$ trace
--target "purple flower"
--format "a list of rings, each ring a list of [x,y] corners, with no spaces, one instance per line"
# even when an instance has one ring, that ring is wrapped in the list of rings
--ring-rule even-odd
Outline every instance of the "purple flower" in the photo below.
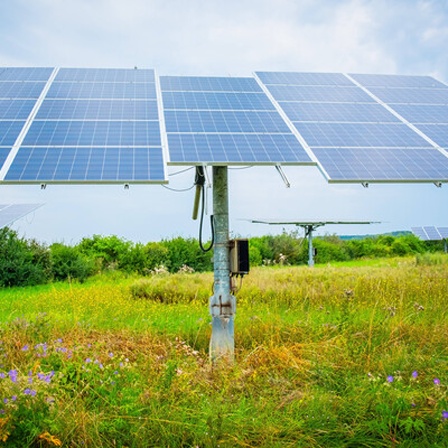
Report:
[[[413,371],[412,374],[412,376],[415,380],[418,376],[418,372],[417,371]]]
[[[444,410],[443,412],[442,410],[442,418],[444,419],[448,419],[448,411]]]
[[[390,376],[387,376],[387,382],[392,383],[394,381],[394,377],[392,375],[388,375]]]
[[[91,362],[91,358],[86,358],[85,363],[90,363]]]
[[[28,388],[26,388],[23,393],[26,395],[35,396],[37,392],[36,391],[36,390]]]
[[[2,379],[5,378],[5,373],[1,372],[0,374],[0,378]]]
[[[4,398],[3,401],[6,405],[9,401],[8,398]]]
[[[440,385],[440,379],[436,378],[435,377],[433,381],[435,385]]]
[[[17,382],[17,378],[18,374],[17,370],[15,370],[13,369],[8,372],[9,377],[12,382],[15,383]]]
[[[11,401],[16,401],[17,400],[17,396],[15,395],[14,394],[11,398]]]
[[[21,350],[23,351],[27,351],[29,349],[29,345],[27,344],[23,346]]]

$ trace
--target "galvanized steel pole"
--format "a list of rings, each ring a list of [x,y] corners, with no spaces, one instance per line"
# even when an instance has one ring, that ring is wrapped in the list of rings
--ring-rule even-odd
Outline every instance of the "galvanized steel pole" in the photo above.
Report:
[[[229,240],[228,184],[228,170],[226,166],[215,166],[213,169],[213,207],[215,240],[214,245],[214,294],[210,299],[210,312],[212,316],[212,332],[210,344],[210,358],[213,363],[221,360],[233,362],[234,358],[234,316],[236,309],[236,302],[234,296],[230,292]]]
[[[309,267],[313,267],[314,265],[314,253],[312,241],[312,234],[313,228],[312,226],[308,226],[307,231],[308,229],[308,233],[309,253],[309,258],[308,263]]]

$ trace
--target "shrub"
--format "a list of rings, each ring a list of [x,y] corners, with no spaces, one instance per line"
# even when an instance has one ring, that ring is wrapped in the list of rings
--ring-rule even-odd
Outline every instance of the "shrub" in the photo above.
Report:
[[[89,276],[93,274],[95,266],[94,262],[86,256],[80,253],[78,249],[73,247],[62,245],[64,244],[56,243],[50,247],[52,266],[53,279],[59,281],[69,279],[75,279],[84,282]]]
[[[19,237],[15,231],[5,227],[0,230],[0,286],[24,286],[41,284],[47,282],[51,275],[51,265],[49,251],[34,240],[28,241]]]

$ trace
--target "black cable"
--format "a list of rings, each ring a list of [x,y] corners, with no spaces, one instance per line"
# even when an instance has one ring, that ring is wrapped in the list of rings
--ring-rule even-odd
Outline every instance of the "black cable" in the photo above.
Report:
[[[200,247],[203,252],[207,252],[211,250],[213,248],[214,244],[214,216],[212,215],[210,216],[211,236],[211,242],[209,246],[210,247],[205,248],[203,245],[202,238],[202,234],[203,222],[205,210],[205,186],[203,185],[201,186],[202,202],[201,213],[199,231],[199,243]]]

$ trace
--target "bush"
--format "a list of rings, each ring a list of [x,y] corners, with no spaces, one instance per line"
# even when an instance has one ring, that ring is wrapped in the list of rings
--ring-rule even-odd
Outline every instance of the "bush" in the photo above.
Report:
[[[69,279],[75,279],[84,282],[89,276],[93,274],[95,266],[94,262],[86,256],[80,253],[78,249],[73,247],[62,245],[64,244],[56,243],[50,247],[52,266],[53,279],[59,281]]]
[[[0,230],[0,287],[21,286],[28,286],[46,283],[51,276],[51,263],[48,249],[38,244],[35,240],[27,241],[18,237],[17,233],[6,227]]]

